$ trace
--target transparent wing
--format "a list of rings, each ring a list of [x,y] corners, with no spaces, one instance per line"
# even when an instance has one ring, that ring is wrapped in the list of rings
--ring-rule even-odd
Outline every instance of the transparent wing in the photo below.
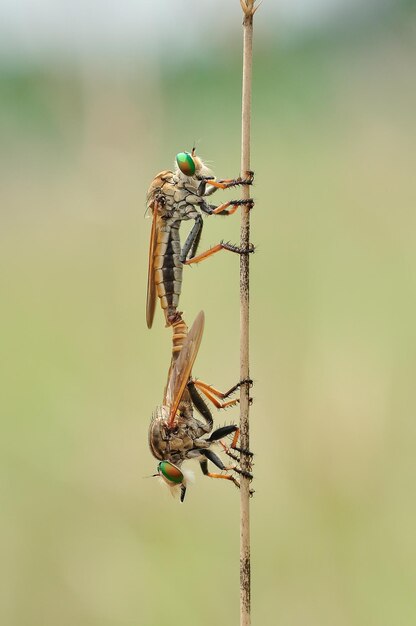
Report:
[[[157,240],[157,225],[158,213],[156,200],[153,207],[153,213],[148,260],[148,277],[147,290],[146,313],[146,319],[148,328],[151,328],[153,322],[156,304],[156,286],[154,276],[154,269],[153,265],[154,261],[154,256]]]
[[[178,407],[191,374],[192,368],[197,355],[202,338],[204,327],[204,313],[202,310],[197,316],[186,338],[179,356],[170,373],[165,395],[164,405],[169,407],[169,412],[168,427],[172,426]]]
[[[147,292],[146,313],[147,327],[151,328],[153,322],[156,304],[157,291],[154,279],[154,266],[153,268],[155,250],[157,242],[158,230],[158,218],[162,210],[162,206],[156,198],[165,183],[171,181],[173,175],[171,170],[164,170],[155,176],[147,192],[147,208],[151,208],[153,216],[149,250],[148,265],[148,279]]]

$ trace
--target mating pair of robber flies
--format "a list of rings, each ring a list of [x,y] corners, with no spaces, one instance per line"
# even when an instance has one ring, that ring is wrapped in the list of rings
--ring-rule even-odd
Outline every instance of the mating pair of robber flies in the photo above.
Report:
[[[209,215],[231,215],[241,205],[253,206],[253,200],[232,200],[216,206],[208,203],[206,199],[218,189],[225,189],[241,185],[252,185],[254,173],[248,172],[246,178],[216,180],[193,149],[191,153],[183,152],[176,155],[176,167],[174,171],[166,170],[156,175],[149,188],[147,196],[147,209],[152,213],[152,223],[149,256],[146,316],[148,328],[152,326],[158,295],[165,316],[166,326],[172,327],[172,357],[162,406],[158,407],[152,418],[149,431],[149,448],[158,461],[157,473],[174,492],[180,491],[180,500],[184,500],[187,482],[186,473],[180,469],[184,460],[197,459],[205,476],[229,480],[239,487],[237,474],[251,479],[252,475],[239,467],[239,454],[244,454],[251,458],[251,453],[238,447],[239,430],[236,425],[223,426],[214,430],[213,417],[203,395],[218,409],[235,405],[239,400],[227,398],[239,387],[240,383],[224,393],[201,381],[192,378],[192,368],[198,352],[204,329],[204,312],[199,313],[189,331],[178,308],[182,282],[183,266],[201,261],[222,249],[226,249],[239,254],[247,254],[253,251],[252,246],[247,250],[222,242],[205,252],[197,255],[203,226],[202,213]],[[180,239],[180,225],[184,220],[194,220],[194,224],[182,247]],[[218,455],[211,449],[217,444],[235,463],[226,466]],[[209,461],[219,469],[221,473],[208,471]],[[223,440],[232,434],[232,442],[228,446]],[[202,419],[195,418],[194,409],[198,412]]]

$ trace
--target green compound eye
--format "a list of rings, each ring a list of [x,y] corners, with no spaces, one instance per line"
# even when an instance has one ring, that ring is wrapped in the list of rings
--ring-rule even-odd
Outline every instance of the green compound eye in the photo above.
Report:
[[[195,173],[195,163],[191,155],[187,152],[183,152],[176,155],[176,159],[178,166],[182,172],[187,176],[193,176]]]
[[[184,477],[181,471],[176,466],[171,463],[167,461],[161,461],[157,468],[158,473],[161,475],[169,482],[177,484],[181,484],[184,480]]]

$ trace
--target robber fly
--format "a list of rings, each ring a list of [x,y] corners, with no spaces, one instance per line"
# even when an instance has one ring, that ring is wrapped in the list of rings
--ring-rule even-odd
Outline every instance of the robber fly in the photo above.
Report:
[[[196,257],[203,227],[202,212],[208,215],[216,214],[229,215],[235,212],[240,205],[254,206],[252,199],[236,200],[229,201],[218,206],[208,204],[205,198],[215,192],[219,188],[224,189],[240,185],[250,185],[253,181],[253,172],[247,172],[247,178],[226,179],[218,181],[212,176],[210,171],[196,154],[194,148],[191,153],[185,152],[176,155],[176,171],[166,170],[156,175],[147,191],[147,208],[152,214],[152,221],[148,267],[148,278],[146,316],[148,328],[152,326],[156,303],[156,294],[160,299],[168,327],[176,318],[181,289],[183,265],[199,262],[223,248],[241,254],[252,252],[253,248],[245,250],[223,242]],[[179,234],[181,222],[192,218],[195,222],[182,249]]]
[[[203,393],[217,408],[224,408],[236,404],[238,400],[223,401],[238,388],[239,383],[225,394],[205,383],[191,378],[191,371],[202,339],[204,324],[204,314],[201,310],[188,334],[183,320],[174,321],[174,350],[162,407],[158,407],[152,418],[149,431],[149,444],[152,454],[160,461],[155,475],[163,478],[165,483],[174,491],[180,488],[180,500],[184,500],[186,489],[186,477],[180,468],[184,460],[191,459],[199,460],[202,471],[206,476],[232,481],[236,486],[240,486],[234,472],[250,479],[251,474],[238,467],[239,458],[234,452],[252,454],[237,447],[239,428],[235,425],[222,426],[213,431],[213,418],[210,410],[199,392]],[[226,454],[237,462],[231,466],[226,466],[212,448],[217,441]],[[213,473],[208,470],[208,460],[222,471],[231,473]],[[221,440],[232,434],[234,439],[229,447]],[[194,417],[194,408],[201,414],[203,421]]]

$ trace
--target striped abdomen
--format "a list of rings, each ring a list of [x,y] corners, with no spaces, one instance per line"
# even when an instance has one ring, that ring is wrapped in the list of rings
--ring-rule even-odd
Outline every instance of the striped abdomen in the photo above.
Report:
[[[179,222],[169,225],[164,223],[158,230],[157,240],[154,258],[154,278],[157,290],[166,319],[168,325],[172,324],[172,319],[175,315],[177,310],[182,283],[182,276],[183,266],[180,260],[181,249],[179,235]]]
[[[179,355],[183,347],[185,341],[188,334],[188,329],[180,313],[178,313],[175,320],[171,323],[172,329],[172,355],[171,362],[169,367],[168,376],[168,382],[171,376],[172,370]],[[184,391],[184,399],[188,400],[189,394],[188,389]]]
[[[172,329],[173,333],[172,340],[172,361],[175,361],[179,354],[182,349],[183,345],[188,333],[188,329],[184,321],[180,315],[172,324]]]

